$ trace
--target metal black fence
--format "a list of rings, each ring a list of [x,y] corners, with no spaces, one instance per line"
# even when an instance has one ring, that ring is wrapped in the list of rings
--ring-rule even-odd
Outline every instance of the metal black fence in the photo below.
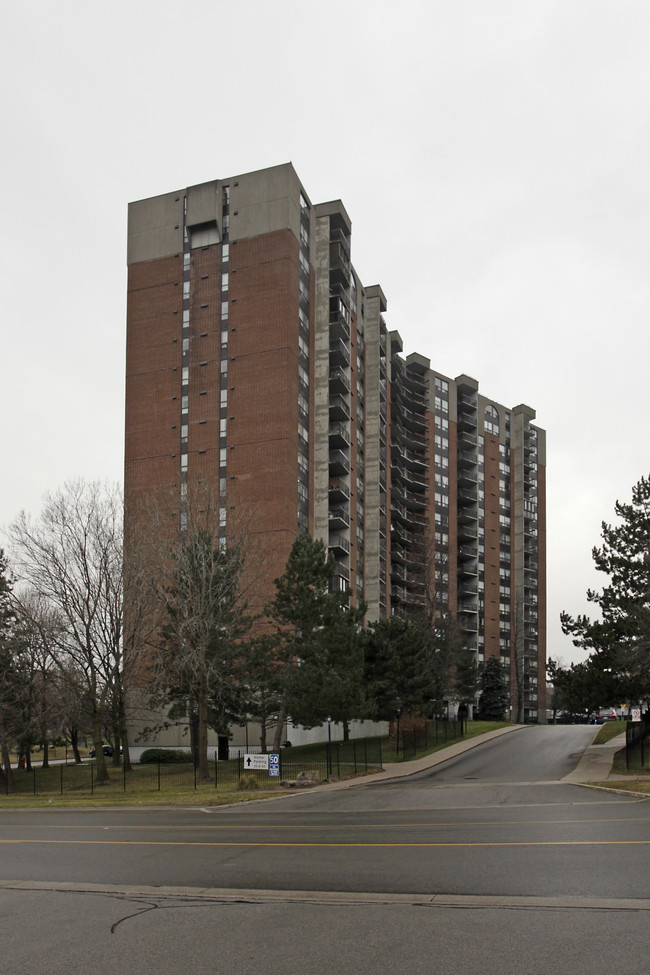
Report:
[[[646,740],[650,734],[650,712],[646,712],[642,717],[642,721],[628,721],[626,725],[626,742],[625,746],[626,754],[626,768],[629,769],[631,764],[634,753],[638,750],[640,757],[640,763],[641,767],[645,766],[646,757],[650,760],[649,751]]]
[[[431,719],[411,727],[402,728],[396,723],[395,730],[395,751],[405,759],[416,756],[418,752],[425,752],[434,746],[445,742],[464,738],[465,722],[458,719]]]
[[[108,781],[98,783],[95,762],[53,765],[49,768],[35,767],[29,769],[17,768],[12,770],[12,789],[5,775],[1,795],[21,795],[98,796],[118,793],[173,792],[208,790],[230,791],[240,788],[267,790],[278,788],[283,781],[299,781],[301,773],[310,773],[309,777],[316,782],[333,778],[343,778],[382,768],[382,745],[380,737],[340,742],[326,742],[321,745],[297,746],[283,749],[278,753],[277,774],[273,775],[266,769],[247,769],[243,755],[210,763],[208,778],[202,779],[192,763],[176,763],[134,764],[128,772],[124,765],[117,766],[107,761]]]

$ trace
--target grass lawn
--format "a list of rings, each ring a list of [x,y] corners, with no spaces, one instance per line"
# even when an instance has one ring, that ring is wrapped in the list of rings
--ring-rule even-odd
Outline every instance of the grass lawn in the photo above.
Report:
[[[633,792],[643,794],[650,794],[650,774],[645,777],[641,778],[632,777],[619,780],[610,780],[600,783],[591,783],[597,785],[615,791]]]
[[[426,747],[418,748],[416,753],[407,749],[406,754],[402,751],[397,755],[395,751],[395,740],[387,737],[382,738],[382,758],[384,766],[388,764],[407,762],[439,751],[459,741],[473,738],[488,732],[511,726],[508,722],[468,721],[465,726],[466,730],[463,738],[444,738],[444,732],[439,732],[437,742],[432,735]]]
[[[593,743],[596,744],[603,744],[609,741],[615,737],[625,732],[627,722],[618,720],[616,721],[607,721],[602,725],[600,727],[597,735]]]
[[[621,779],[609,779],[608,781],[594,784],[616,791],[627,791],[644,794],[650,794],[650,742],[646,741],[644,751],[645,763],[641,765],[641,752],[640,745],[631,750],[629,758],[629,768],[626,761],[626,751],[624,745],[624,738],[621,738],[622,747],[615,753],[611,772],[613,776],[621,775]],[[603,744],[621,734],[625,733],[626,721],[608,721],[601,727],[593,744]]]
[[[277,790],[273,792],[241,792],[237,791],[218,793],[213,789],[208,796],[203,792],[188,791],[150,792],[105,793],[83,796],[48,796],[43,795],[31,796],[20,795],[0,796],[0,815],[3,810],[21,808],[62,808],[157,807],[221,806],[268,798],[281,798],[290,794],[287,790]]]

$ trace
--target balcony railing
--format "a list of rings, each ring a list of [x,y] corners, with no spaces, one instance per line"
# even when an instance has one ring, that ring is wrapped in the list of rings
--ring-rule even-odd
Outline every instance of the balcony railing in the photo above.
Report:
[[[349,459],[343,451],[338,449],[329,451],[329,465],[330,473],[334,474],[349,473],[350,467],[350,463]]]
[[[350,365],[350,352],[345,343],[341,338],[337,338],[330,342],[330,364],[333,366]]]
[[[350,408],[348,404],[341,395],[336,395],[331,397],[329,404],[329,411],[330,419],[335,420],[344,420],[350,418]]]
[[[350,393],[350,382],[342,368],[338,367],[329,371],[329,381],[330,389],[339,392]]]
[[[348,539],[340,535],[332,535],[329,540],[329,548],[336,552],[349,553],[350,544]]]
[[[341,478],[331,478],[329,481],[329,494],[330,500],[348,500],[350,495],[350,489],[348,484]]]
[[[328,429],[329,440],[331,445],[340,445],[349,446],[350,442],[350,433],[347,427],[343,423],[337,422],[330,422]]]
[[[334,527],[349,527],[349,510],[347,506],[339,505],[338,506],[334,506],[329,509],[329,523],[331,528]]]

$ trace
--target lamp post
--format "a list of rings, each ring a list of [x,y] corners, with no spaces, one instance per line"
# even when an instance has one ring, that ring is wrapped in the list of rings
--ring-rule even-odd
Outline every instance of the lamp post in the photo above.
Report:
[[[400,728],[401,704],[398,702],[396,710],[396,716],[397,720],[396,725],[396,755],[400,754],[399,753],[399,736]]]
[[[332,771],[331,743],[331,723],[332,719],[330,714],[327,718],[328,728],[328,748],[327,753],[328,777],[331,777]]]

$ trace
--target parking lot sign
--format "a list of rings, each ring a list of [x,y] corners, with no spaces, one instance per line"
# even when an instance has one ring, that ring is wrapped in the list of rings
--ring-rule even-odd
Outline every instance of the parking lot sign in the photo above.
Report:
[[[244,768],[247,770],[265,770],[269,768],[269,756],[266,754],[244,754]]]

